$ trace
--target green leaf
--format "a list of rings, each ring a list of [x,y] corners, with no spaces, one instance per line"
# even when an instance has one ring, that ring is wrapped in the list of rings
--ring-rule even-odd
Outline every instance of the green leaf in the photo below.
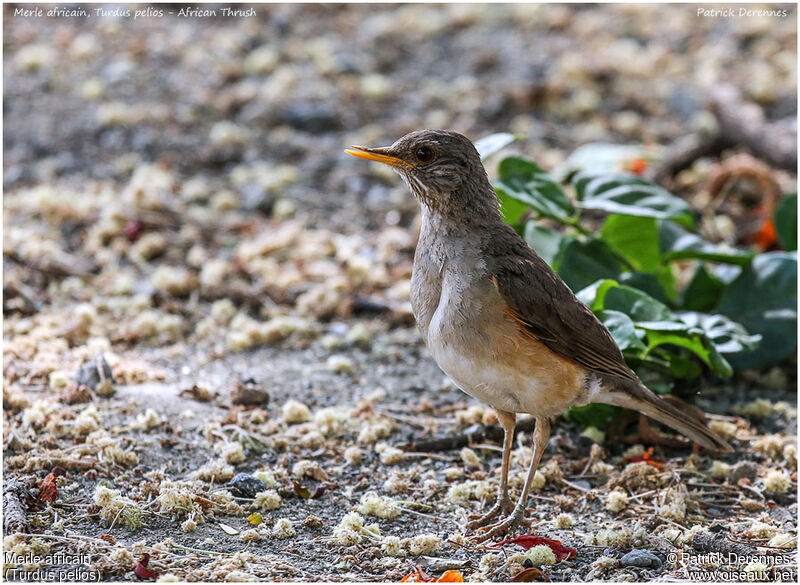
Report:
[[[686,259],[695,259],[740,265],[745,265],[749,263],[753,256],[752,252],[740,250],[713,244],[671,222],[661,221],[659,225],[659,236],[660,246],[664,261],[672,261]]]
[[[677,301],[677,279],[670,264],[664,264],[655,275],[668,300],[671,304],[675,304]]]
[[[608,290],[619,285],[614,279],[602,279],[595,282],[576,293],[577,298],[595,312],[603,310],[605,297]]]
[[[710,268],[714,276],[718,278],[725,286],[729,285],[741,275],[743,266],[728,264],[718,264],[711,267]]]
[[[502,149],[517,140],[517,136],[513,135],[513,134],[501,132],[502,133],[495,133],[484,137],[476,141],[474,145],[480,156],[481,160],[484,160]]]
[[[689,333],[689,328],[685,323],[675,320],[656,320],[652,321],[637,321],[635,326],[648,331],[653,331],[675,333]],[[694,333],[700,333],[699,330]]]
[[[565,245],[557,260],[559,274],[573,290],[579,290],[601,278],[613,278],[620,274],[621,268],[620,263],[606,244],[600,240],[593,239],[586,241],[574,239]]]
[[[606,218],[602,228],[601,235],[602,239],[629,261],[632,266],[638,270],[649,272],[658,270],[661,265],[661,253],[659,243],[658,227],[655,219],[651,217],[642,217],[613,214]]]
[[[621,351],[632,350],[638,350],[645,351],[646,347],[637,334],[633,321],[625,314],[619,311],[605,310],[597,314],[598,317],[608,329]]]
[[[500,162],[498,169],[498,178],[495,183],[495,189],[499,194],[512,198],[529,206],[542,216],[557,219],[566,219],[573,213],[573,207],[560,185],[532,161],[519,157],[507,157]]]
[[[716,375],[723,377],[729,377],[733,374],[733,370],[727,360],[723,358],[715,343],[705,332],[702,328],[680,321],[636,322],[636,327],[645,330],[647,334],[646,339],[650,350],[663,345],[673,345],[687,349],[707,364]]]
[[[309,499],[313,496],[309,488],[301,484],[293,479],[291,480],[294,491],[296,495],[303,499]]]
[[[665,375],[688,379],[697,377],[701,371],[695,359],[700,359],[719,377],[730,377],[734,371],[723,354],[729,355],[743,348],[752,348],[758,340],[758,335],[749,335],[745,328],[724,316],[690,312],[672,312],[666,305],[642,291],[610,279],[602,279],[577,292],[578,298],[589,306],[607,326],[629,364],[639,372],[655,372],[656,379],[647,385],[652,388],[661,387],[666,391],[672,383]]]
[[[726,378],[733,376],[734,370],[730,362],[717,351],[716,347],[713,345],[709,348],[711,363],[711,368],[714,373],[721,377]]]
[[[674,295],[674,277],[667,265],[660,275],[653,274],[642,272],[628,272],[622,273],[619,277],[619,283],[641,290],[664,304],[672,303],[675,300],[669,295]],[[665,282],[670,288],[669,293],[662,282]]]
[[[778,240],[784,250],[793,251],[797,249],[797,193],[792,193],[783,197],[779,202],[774,213],[774,222]]]
[[[248,523],[252,525],[257,526],[263,522],[263,519],[262,515],[258,512],[253,512],[253,513],[249,515],[247,519]]]
[[[503,218],[505,222],[512,226],[517,226],[529,208],[526,204],[515,199],[500,192],[498,192],[498,197],[500,201]]]
[[[675,385],[675,381],[672,373],[671,364],[668,358],[663,367],[654,367],[651,361],[644,362],[642,366],[634,367],[636,374],[649,389],[658,394],[666,394],[672,392]]]
[[[690,227],[695,225],[690,206],[686,202],[670,193],[661,187],[631,174],[619,173],[600,173],[580,172],[573,177],[573,183],[576,189],[580,207],[587,209],[595,209],[617,214],[673,220]]]
[[[568,410],[564,415],[568,420],[574,420],[583,428],[591,426],[599,428],[604,428],[607,423],[618,415],[622,410],[616,407],[600,403],[594,403],[585,406],[573,407]]]
[[[655,322],[672,320],[673,316],[670,310],[667,306],[640,290],[623,285],[607,289],[602,307],[606,310],[618,310],[628,315],[636,322]]]
[[[710,341],[706,340],[703,334],[689,331],[684,324],[682,331],[680,323],[651,322],[645,323],[637,322],[635,326],[645,330],[647,334],[646,339],[650,349],[666,344],[686,348],[708,365],[714,373],[722,377],[729,377],[733,374],[733,370],[729,363],[722,357]]]
[[[771,252],[756,256],[750,266],[744,267],[739,275],[721,295],[718,311],[741,323],[750,334],[760,334],[763,340],[756,349],[731,355],[731,362],[738,368],[759,368],[778,363],[794,353],[797,345],[797,252]]]
[[[529,245],[552,267],[556,267],[554,263],[562,247],[569,239],[564,236],[561,232],[538,224],[534,221],[530,221],[525,225],[524,238]]]
[[[681,295],[681,306],[685,309],[695,311],[710,311],[715,307],[725,286],[722,280],[715,275],[709,272],[703,265],[699,265],[689,283]]]
[[[671,374],[677,378],[688,379],[693,379],[699,377],[702,373],[702,369],[697,362],[684,355],[676,354],[671,354],[668,356]]]
[[[750,335],[742,325],[731,320],[723,315],[714,315],[689,311],[684,312],[677,312],[676,316],[691,329],[700,329],[715,346],[720,353],[735,353],[746,350],[751,350],[759,345],[761,335]]]

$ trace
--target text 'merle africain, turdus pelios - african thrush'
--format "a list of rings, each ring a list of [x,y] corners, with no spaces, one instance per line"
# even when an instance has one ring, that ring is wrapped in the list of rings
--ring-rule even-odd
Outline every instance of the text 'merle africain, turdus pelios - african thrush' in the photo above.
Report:
[[[411,304],[421,334],[436,363],[466,393],[494,407],[505,432],[500,489],[496,503],[489,512],[467,526],[472,529],[485,526],[502,513],[509,516],[485,529],[479,540],[501,535],[523,522],[529,488],[551,433],[549,419],[576,405],[603,403],[636,410],[677,430],[706,448],[730,452],[731,447],[706,427],[658,397],[643,384],[627,364],[608,330],[539,255],[503,220],[498,200],[476,149],[466,137],[449,131],[420,130],[408,134],[386,148],[353,147],[346,152],[357,157],[388,164],[398,172],[422,206],[422,227],[415,254],[411,284]],[[512,509],[506,482],[517,412],[535,416],[532,458],[520,499]]]

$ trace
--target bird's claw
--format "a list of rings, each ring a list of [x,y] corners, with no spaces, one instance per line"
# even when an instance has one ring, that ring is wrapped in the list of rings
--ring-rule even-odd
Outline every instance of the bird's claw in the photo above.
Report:
[[[474,520],[470,521],[466,525],[467,530],[474,530],[485,526],[502,513],[509,514],[513,509],[513,502],[507,497],[498,501],[497,501],[487,513]]]
[[[492,525],[488,526],[477,534],[471,537],[474,542],[481,543],[499,536],[503,536],[517,526],[530,527],[532,520],[525,518],[525,510],[522,508],[515,508],[514,511],[503,520]]]

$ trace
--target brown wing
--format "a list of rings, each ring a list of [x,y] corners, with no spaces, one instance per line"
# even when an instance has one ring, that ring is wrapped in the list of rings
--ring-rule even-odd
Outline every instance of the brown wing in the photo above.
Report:
[[[563,280],[510,227],[505,225],[491,242],[492,253],[488,268],[498,290],[508,305],[510,312],[522,326],[553,351],[576,362],[586,368],[597,373],[637,382],[638,378],[626,364],[620,351],[609,332],[586,305],[579,301]]]

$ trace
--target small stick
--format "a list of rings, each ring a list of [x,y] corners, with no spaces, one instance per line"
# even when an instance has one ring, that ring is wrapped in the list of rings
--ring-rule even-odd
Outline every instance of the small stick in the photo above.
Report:
[[[195,548],[177,544],[171,544],[172,548],[176,548],[181,550],[185,550],[191,552],[212,555],[229,556],[233,556],[233,553],[229,553],[217,551],[212,551]]]
[[[87,536],[72,534],[68,536],[63,536],[47,534],[18,533],[20,536],[42,538],[67,542],[74,542],[74,540],[83,540],[91,542],[98,546],[106,548],[113,548],[110,544],[100,539]]]
[[[439,455],[434,453],[424,452],[406,452],[403,454],[407,457],[411,457],[430,458],[445,461],[450,461],[452,458],[444,455]]]
[[[562,478],[562,482],[566,485],[572,488],[586,493],[591,491],[591,489],[588,489],[573,483],[567,480]]]
[[[659,491],[660,490],[650,490],[650,491],[635,495],[631,496],[629,496],[629,500],[635,500],[650,495]]]
[[[3,492],[3,503],[2,507],[4,523],[4,534],[10,534],[26,531],[30,529],[30,524],[27,518],[27,508],[26,503],[28,486],[17,478],[10,479]]]
[[[485,444],[481,443],[482,444],[473,445],[473,449],[489,450],[491,451],[502,452],[502,448],[496,445]]]

